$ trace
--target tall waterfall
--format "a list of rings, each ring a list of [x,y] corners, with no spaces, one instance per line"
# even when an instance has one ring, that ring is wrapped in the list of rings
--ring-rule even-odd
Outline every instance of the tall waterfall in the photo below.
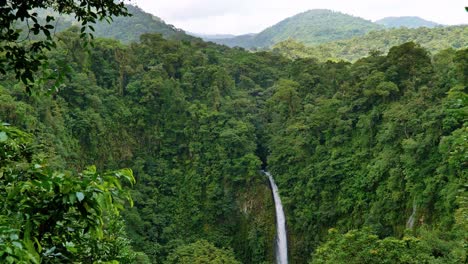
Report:
[[[417,213],[417,207],[416,198],[414,198],[413,205],[413,209],[412,213],[409,218],[407,222],[406,227],[408,229],[413,229],[415,221],[416,211]]]
[[[276,216],[277,239],[276,240],[276,260],[277,264],[288,264],[287,247],[287,237],[285,221],[285,217],[284,213],[283,208],[279,194],[277,185],[276,185],[272,176],[269,172],[264,171],[265,175],[267,175],[269,179],[271,186],[275,204]]]

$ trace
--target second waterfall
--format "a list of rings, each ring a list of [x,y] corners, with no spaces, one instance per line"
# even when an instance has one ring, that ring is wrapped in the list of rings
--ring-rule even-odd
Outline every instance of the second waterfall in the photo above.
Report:
[[[276,185],[272,176],[270,173],[265,171],[264,173],[268,176],[271,186],[275,205],[276,215],[276,227],[277,231],[276,248],[276,264],[288,264],[287,241],[286,224],[285,220],[285,216],[278,189],[277,185]]]

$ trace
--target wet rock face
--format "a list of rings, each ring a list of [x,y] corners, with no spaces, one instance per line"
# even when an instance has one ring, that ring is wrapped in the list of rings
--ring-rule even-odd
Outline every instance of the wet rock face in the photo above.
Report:
[[[238,219],[238,223],[239,230],[234,238],[233,248],[239,260],[245,263],[275,263],[275,236],[276,232],[275,219],[275,206],[267,178],[263,176],[264,181],[260,181],[253,184],[244,189],[237,197],[237,204],[239,212]]]

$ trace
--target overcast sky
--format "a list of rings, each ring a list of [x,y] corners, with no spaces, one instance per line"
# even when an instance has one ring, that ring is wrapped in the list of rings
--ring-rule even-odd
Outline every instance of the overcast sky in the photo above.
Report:
[[[307,10],[320,8],[329,9],[364,18],[372,21],[389,16],[418,16],[441,24],[468,24],[468,14],[463,7],[468,6],[468,0],[131,0],[132,3],[136,3],[140,8],[161,18],[168,23],[187,31],[198,33],[216,34],[214,33],[234,34],[256,33],[288,17]]]

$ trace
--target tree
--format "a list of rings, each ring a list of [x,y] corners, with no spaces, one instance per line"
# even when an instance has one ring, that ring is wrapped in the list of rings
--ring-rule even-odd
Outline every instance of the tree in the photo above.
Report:
[[[129,16],[123,1],[105,0],[83,0],[73,1],[69,0],[65,1],[51,0],[46,1],[24,0],[0,0],[0,74],[6,74],[13,71],[17,79],[22,81],[26,86],[27,91],[31,92],[32,84],[34,81],[34,73],[38,71],[40,67],[47,68],[47,57],[43,51],[50,50],[56,46],[52,33],[55,27],[53,23],[56,19],[53,15],[46,15],[45,20],[38,15],[38,10],[43,9],[50,9],[59,14],[74,15],[76,20],[81,23],[81,39],[94,38],[90,32],[94,31],[93,25],[98,20],[106,20],[110,22],[113,16]],[[44,78],[49,79],[57,78],[57,74],[53,72]],[[26,32],[22,32],[21,23],[26,23]],[[37,35],[40,37],[32,41],[32,35]]]
[[[167,264],[177,263],[180,264],[187,264],[191,263],[200,264],[237,264],[241,263],[234,258],[232,251],[224,249],[220,249],[216,247],[212,244],[204,240],[200,240],[196,242],[188,245],[180,246],[171,253],[168,258]]]
[[[298,83],[290,80],[282,79],[277,82],[275,86],[276,88],[275,92],[271,98],[270,101],[274,108],[278,109],[278,112],[286,116],[290,117],[294,115],[300,106],[300,99],[297,91],[299,87]]]

